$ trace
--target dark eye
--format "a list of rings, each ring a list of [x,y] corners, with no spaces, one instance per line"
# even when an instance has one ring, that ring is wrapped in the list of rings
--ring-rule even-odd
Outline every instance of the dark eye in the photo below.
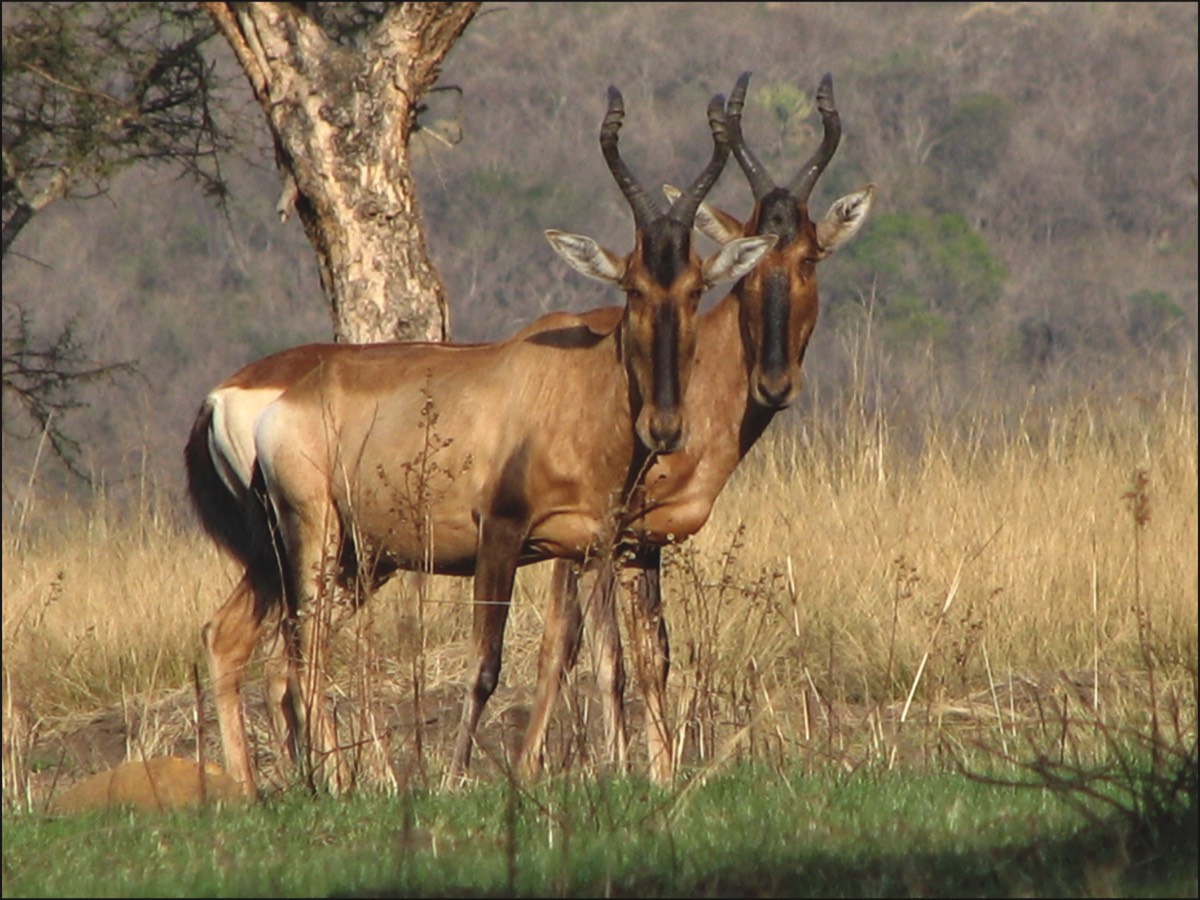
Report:
[[[629,289],[627,292],[627,297],[629,301],[637,302],[643,300],[643,295],[641,291],[634,289]]]

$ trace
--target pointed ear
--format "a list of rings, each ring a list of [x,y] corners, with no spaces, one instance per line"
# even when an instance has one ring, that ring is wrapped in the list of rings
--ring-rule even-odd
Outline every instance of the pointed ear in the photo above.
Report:
[[[821,258],[828,256],[854,236],[859,231],[872,205],[876,188],[874,184],[869,184],[865,188],[847,195],[834,202],[827,213],[817,226],[817,239],[821,252]]]
[[[723,244],[745,235],[745,226],[731,215],[702,201],[699,206],[695,216],[694,227],[718,244]],[[663,184],[663,190],[669,202],[674,203],[675,199],[681,194],[680,190],[668,184]]]
[[[625,260],[602,247],[593,238],[549,229],[544,232],[553,249],[575,270],[588,277],[607,283],[620,285],[625,271]]]
[[[702,267],[706,285],[710,286],[723,281],[738,279],[751,270],[777,242],[777,236],[772,234],[740,238],[725,242],[717,252],[705,260]]]

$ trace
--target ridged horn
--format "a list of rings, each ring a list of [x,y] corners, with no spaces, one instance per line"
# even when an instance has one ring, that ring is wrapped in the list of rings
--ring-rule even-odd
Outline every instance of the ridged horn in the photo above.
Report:
[[[821,79],[816,96],[817,107],[823,121],[824,135],[821,144],[815,153],[801,169],[789,186],[789,190],[794,194],[798,202],[806,204],[813,187],[837,148],[841,135],[840,117],[835,106],[831,73],[826,73]]]
[[[719,93],[711,99],[708,106],[708,119],[714,142],[713,154],[707,166],[687,190],[677,197],[670,209],[668,215],[672,220],[690,226],[693,222],[698,207],[719,176],[728,158],[730,151],[730,138],[724,96]]]
[[[756,202],[760,200],[776,186],[761,163],[753,154],[746,144],[741,126],[741,117],[748,83],[752,73],[747,71],[740,75],[726,107],[730,137],[731,150],[747,178]]]
[[[645,189],[639,183],[619,154],[618,133],[623,122],[625,112],[622,95],[616,87],[610,86],[608,90],[608,108],[601,127],[600,144],[604,158],[617,184],[626,198],[633,212],[636,228],[640,231],[646,228],[661,215],[661,210]]]

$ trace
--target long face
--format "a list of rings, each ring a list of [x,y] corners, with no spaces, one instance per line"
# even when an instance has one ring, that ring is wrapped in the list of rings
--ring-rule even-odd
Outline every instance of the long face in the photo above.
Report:
[[[627,373],[636,393],[635,431],[646,448],[659,452],[671,452],[680,448],[685,440],[683,400],[692,372],[696,345],[697,313],[705,286],[700,261],[692,251],[688,234],[680,232],[691,228],[661,219],[662,228],[653,228],[642,235],[629,261],[621,283],[626,295],[626,311],[622,329],[622,354]]]
[[[727,106],[731,148],[756,198],[752,218],[743,226],[726,214],[709,211],[704,216],[720,234],[775,234],[779,240],[756,268],[746,275],[739,287],[740,312],[751,399],[763,408],[780,409],[790,405],[800,390],[802,361],[819,312],[816,264],[857,232],[870,208],[875,188],[870,186],[836,201],[818,225],[808,214],[808,201],[812,188],[833,155],[841,136],[840,120],[834,103],[831,76],[825,75],[818,88],[815,102],[823,120],[824,134],[820,147],[786,186],[776,186],[747,145],[740,123],[749,74],[740,76]]]
[[[775,189],[756,205],[755,216],[747,226],[754,233],[772,232],[779,236],[779,242],[743,280],[741,288],[743,344],[746,349],[751,396],[755,404],[774,409],[784,408],[794,400],[801,386],[801,368],[806,347],[815,326],[819,309],[816,270],[820,256],[815,227],[806,212],[785,189]]]
[[[636,231],[635,250],[626,257],[618,256],[587,237],[550,230],[545,233],[554,248],[573,268],[587,276],[619,286],[625,294],[626,305],[619,332],[622,360],[631,388],[636,436],[649,451],[666,453],[681,449],[686,438],[682,402],[693,369],[699,303],[704,291],[716,282],[739,278],[754,266],[776,238],[735,236],[710,258],[702,261],[692,249],[691,233],[697,210],[723,168],[730,151],[724,99],[720,94],[709,101],[708,116],[715,149],[708,164],[687,190],[679,193],[665,214],[659,209],[620,157],[616,139],[624,116],[623,100],[616,88],[609,88],[609,107],[601,129],[600,144],[608,167],[631,207]]]

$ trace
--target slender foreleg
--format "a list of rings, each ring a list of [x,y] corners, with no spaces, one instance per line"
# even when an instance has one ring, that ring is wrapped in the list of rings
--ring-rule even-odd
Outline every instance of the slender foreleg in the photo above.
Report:
[[[518,755],[516,768],[519,776],[527,782],[535,780],[541,775],[544,765],[546,735],[550,716],[560,694],[562,683],[575,664],[582,635],[582,614],[578,596],[580,571],[577,563],[561,559],[554,562],[550,602],[547,612],[538,661],[537,690],[527,731]]]
[[[662,614],[660,574],[661,551],[655,547],[642,547],[622,565],[620,576],[621,586],[629,599],[631,616],[630,637],[637,674],[646,704],[646,733],[651,780],[664,784],[673,781],[674,765],[671,733],[667,717],[666,682],[670,664],[669,645],[666,624]]]
[[[616,579],[612,562],[606,559],[600,567],[587,603],[587,611],[591,620],[594,637],[595,666],[598,688],[601,693],[608,762],[622,774],[627,770],[628,741],[624,700],[626,681],[624,657],[616,611]]]
[[[478,721],[499,680],[504,632],[509,611],[517,561],[528,531],[528,520],[486,515],[480,522],[473,600],[472,658],[469,669],[473,681],[466,697],[453,757],[444,782],[449,790],[461,786],[468,768]]]

